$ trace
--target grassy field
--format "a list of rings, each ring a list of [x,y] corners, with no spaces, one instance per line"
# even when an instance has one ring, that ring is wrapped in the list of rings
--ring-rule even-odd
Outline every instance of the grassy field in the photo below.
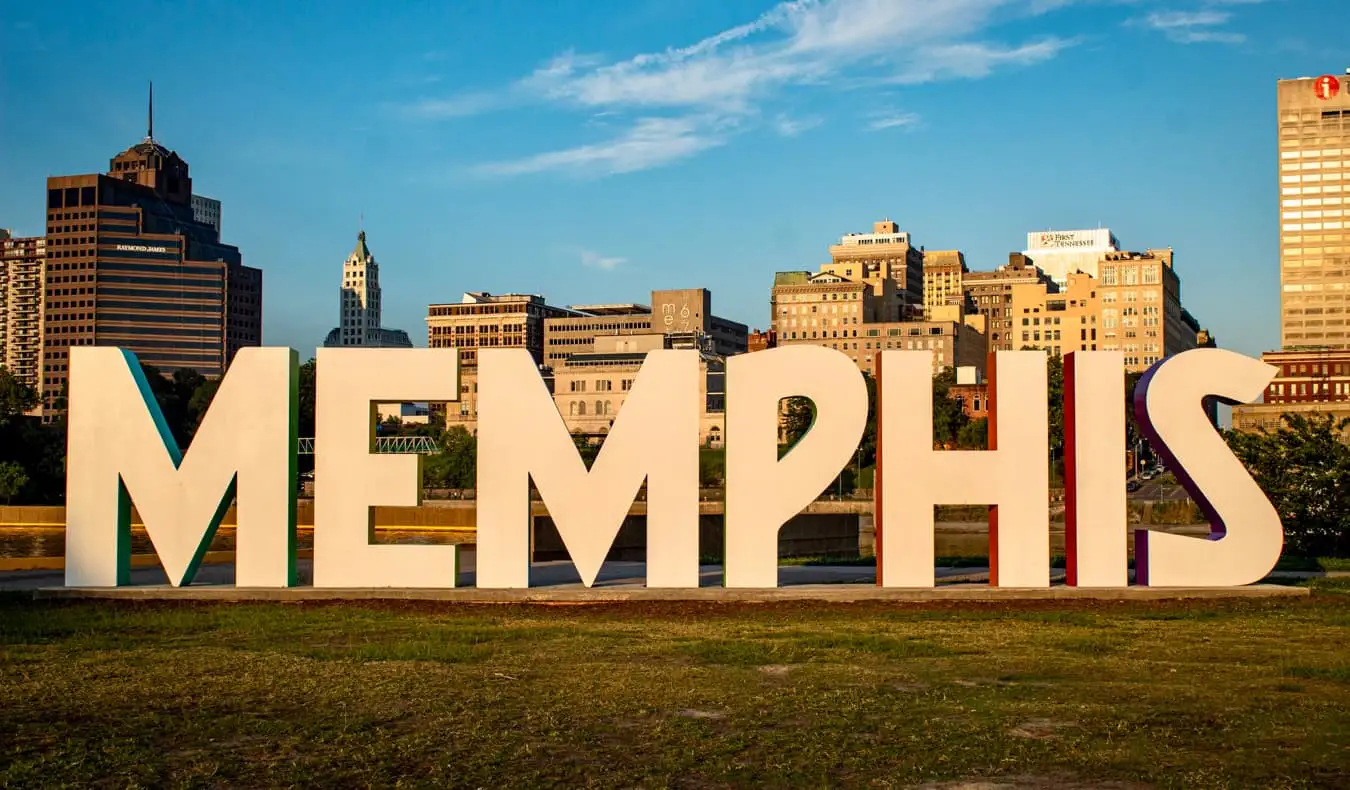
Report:
[[[235,787],[239,786],[636,787],[898,787],[1000,778],[1038,787],[1324,787],[1350,784],[1350,584],[1323,580],[1307,600],[1188,603],[1048,602],[1033,605],[761,604],[636,604],[587,606],[61,604],[0,597],[0,786]]]

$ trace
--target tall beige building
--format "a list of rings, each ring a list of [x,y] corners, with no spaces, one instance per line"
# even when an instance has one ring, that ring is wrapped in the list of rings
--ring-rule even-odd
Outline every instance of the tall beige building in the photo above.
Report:
[[[1112,252],[1104,254],[1098,266],[1099,275],[1098,288],[1101,305],[1102,350],[1123,350],[1128,371],[1142,371],[1161,359],[1196,347],[1201,327],[1181,305],[1181,282],[1173,267],[1173,252],[1169,249],[1151,249],[1144,252]]]
[[[530,294],[512,294],[494,295],[484,292],[465,293],[460,303],[431,304],[427,307],[428,347],[433,348],[458,347],[461,367],[476,367],[478,348],[509,347],[524,348],[530,352],[537,364],[543,365],[544,323],[549,318],[576,314],[570,310],[548,305],[543,296]]]
[[[1172,266],[1173,253],[1169,248],[1142,252],[1105,252],[1097,264],[1099,278],[1079,271],[1067,274],[1067,287],[1057,293],[1052,282],[1013,284],[1010,308],[1014,317],[1013,348],[1041,348],[1060,355],[1076,350],[1106,350],[1123,352],[1127,371],[1141,372],[1160,359],[1198,346],[1203,330],[1180,304],[1180,280]]]
[[[934,309],[941,306],[966,304],[963,278],[968,271],[963,253],[957,249],[948,251],[925,251],[923,255],[923,305],[926,318],[932,319]]]
[[[0,248],[4,252],[0,264],[0,363],[13,375],[36,391],[41,387],[40,363],[43,328],[43,296],[45,277],[46,241],[45,237],[14,237],[9,230],[0,229]]]
[[[570,431],[595,437],[606,433],[647,352],[656,348],[691,348],[703,351],[707,400],[703,425],[703,441],[720,445],[722,358],[746,351],[749,331],[746,325],[712,315],[710,291],[697,288],[653,291],[651,304],[595,304],[565,308],[550,306],[540,295],[467,293],[459,304],[435,304],[428,306],[428,343],[431,348],[455,347],[460,349],[460,401],[444,405],[447,427],[461,426],[475,433],[477,413],[477,355],[480,348],[524,347],[534,356]]]
[[[1023,253],[1010,253],[1008,264],[988,272],[974,272],[963,275],[963,287],[966,303],[986,319],[982,330],[987,337],[987,351],[991,353],[1000,350],[1017,350],[1021,348],[1020,325],[1013,313],[1013,291],[1016,286],[1042,284],[1046,293],[1058,293],[1058,286]]]
[[[877,321],[895,321],[919,317],[922,310],[924,294],[923,275],[923,250],[913,247],[909,233],[901,231],[896,223],[888,219],[874,224],[872,233],[854,233],[843,236],[838,244],[830,246],[831,262],[821,267],[821,272],[866,284],[871,295]]]
[[[1032,348],[1043,349],[1060,356],[1073,350],[1098,351],[1100,307],[1097,282],[1090,275],[1075,272],[1067,275],[1067,286],[1063,291],[1055,291],[1053,282],[1028,282],[1011,285],[1011,310],[1015,326],[1010,344],[1013,350]]]
[[[982,371],[985,366],[985,339],[981,329],[984,321],[978,316],[964,316],[958,304],[935,309],[933,321],[885,321],[870,285],[824,271],[819,273],[801,272],[778,272],[771,295],[771,331],[775,333],[778,346],[801,344],[821,345],[846,353],[864,372],[875,374],[876,356],[885,349],[933,350],[935,372],[944,367],[973,366]]]
[[[1350,68],[1344,76],[1329,75],[1281,80],[1276,84],[1279,140],[1281,295],[1281,342],[1284,349],[1317,348],[1350,349],[1347,323],[1350,319],[1350,199]]]
[[[476,430],[478,350],[482,348],[523,348],[529,351],[537,364],[542,366],[544,357],[544,324],[548,318],[574,314],[570,310],[548,305],[543,296],[531,294],[509,294],[495,295],[484,292],[464,293],[460,303],[431,304],[427,308],[428,348],[458,348],[460,367],[460,400],[456,403],[430,405],[433,410],[445,409],[446,427],[462,426],[472,432]]]
[[[1261,359],[1281,371],[1266,390],[1262,403],[1237,405],[1233,411],[1233,427],[1239,430],[1277,430],[1286,414],[1326,413],[1339,418],[1350,416],[1350,383],[1343,379],[1350,371],[1350,253],[1350,71],[1345,74],[1278,80],[1277,103],[1280,211],[1281,349],[1264,353]]]

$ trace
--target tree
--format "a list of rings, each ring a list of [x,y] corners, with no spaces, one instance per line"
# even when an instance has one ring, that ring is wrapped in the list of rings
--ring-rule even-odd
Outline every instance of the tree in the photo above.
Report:
[[[1064,399],[1065,393],[1064,386],[1063,359],[1058,353],[1047,355],[1047,381],[1049,446],[1052,458],[1062,458],[1064,445]]]
[[[298,431],[300,437],[311,437],[315,436],[316,388],[317,362],[312,358],[298,368]]]
[[[34,408],[39,404],[39,397],[35,390],[17,378],[5,368],[0,365],[0,425],[7,424],[12,420],[23,415]]]
[[[15,462],[7,461],[0,464],[0,495],[8,506],[12,501],[13,497],[17,496],[29,483],[29,478],[23,466]]]
[[[875,378],[864,371],[864,378],[869,403],[867,420],[859,449],[860,467],[871,466],[875,464],[877,441],[877,388]]]
[[[597,457],[603,444],[603,438],[595,440],[583,433],[575,432],[572,436],[574,444],[587,469],[589,470]]]
[[[815,418],[815,409],[814,404],[809,398],[801,397],[791,397],[785,399],[780,405],[783,410],[783,421],[784,445],[780,452],[780,456],[799,442],[811,428]]]
[[[950,448],[958,445],[958,437],[963,428],[969,421],[961,403],[951,396],[950,390],[956,383],[954,368],[944,366],[933,378],[933,443],[936,448]]]
[[[432,488],[469,489],[476,487],[476,461],[477,451],[476,438],[462,426],[456,426],[444,432],[441,451],[427,458],[424,463],[424,486]]]
[[[986,417],[975,420],[971,420],[961,427],[957,435],[956,442],[958,449],[971,450],[984,450],[988,448],[987,436],[988,430],[988,421]]]
[[[1344,432],[1350,424],[1350,418],[1339,420],[1328,414],[1309,416],[1286,413],[1281,427],[1276,432],[1245,433],[1227,430],[1224,435],[1229,446],[1279,513],[1284,527],[1286,551],[1299,556],[1350,556],[1350,447],[1344,442]]]
[[[701,487],[710,488],[723,485],[725,477],[725,452],[720,449],[701,449],[699,456],[699,483]]]
[[[189,397],[186,410],[184,427],[187,434],[194,436],[209,408],[220,386],[220,379],[207,379],[203,378]]]

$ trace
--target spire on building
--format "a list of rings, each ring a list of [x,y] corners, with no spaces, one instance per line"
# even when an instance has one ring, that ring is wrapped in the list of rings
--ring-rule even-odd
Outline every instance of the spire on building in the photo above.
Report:
[[[147,130],[146,140],[153,142],[153,80],[149,84],[149,96],[148,107]]]
[[[370,260],[372,256],[366,244],[366,235],[363,229],[358,232],[358,241],[353,253],[352,257],[362,261]]]

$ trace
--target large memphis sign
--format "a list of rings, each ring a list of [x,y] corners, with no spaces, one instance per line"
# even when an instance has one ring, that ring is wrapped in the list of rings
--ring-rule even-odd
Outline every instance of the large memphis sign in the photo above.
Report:
[[[237,501],[236,584],[241,587],[295,586],[295,505],[298,357],[288,348],[249,348],[239,352],[185,455],[169,433],[135,356],[117,348],[75,347],[70,359],[66,585],[78,587],[127,585],[130,571],[130,505],[133,500],[172,585],[190,583],[229,504]],[[647,484],[647,585],[662,588],[698,588],[700,369],[696,350],[651,351],[590,470],[582,461],[531,355],[523,349],[480,350],[478,370],[477,587],[528,588],[533,480],[585,585],[592,585],[639,488]],[[934,586],[934,505],[990,504],[991,585],[1047,588],[1051,577],[1046,356],[1042,351],[998,352],[990,357],[989,450],[936,452],[932,445],[931,351],[884,351],[877,373],[878,450],[875,511],[879,586],[913,588]],[[459,548],[453,545],[374,545],[371,507],[420,504],[419,455],[374,454],[375,402],[454,401],[460,391],[456,349],[322,349],[318,351],[315,519],[313,585],[328,588],[447,588],[457,586]],[[863,376],[848,356],[824,347],[792,346],[732,357],[727,362],[724,586],[731,588],[776,587],[778,530],[824,490],[853,456],[867,422],[868,396]],[[1142,530],[1135,531],[1136,584],[1159,586],[1234,586],[1257,582],[1274,567],[1284,536],[1275,510],[1209,422],[1202,399],[1248,402],[1259,396],[1276,371],[1262,362],[1218,349],[1198,349],[1169,358],[1150,369],[1133,393],[1137,421],[1213,525],[1208,539]],[[1123,356],[1118,352],[1073,352],[1065,358],[1067,584],[1085,588],[1128,585]],[[813,427],[781,460],[778,454],[778,404],[790,395],[811,398],[817,410]]]

